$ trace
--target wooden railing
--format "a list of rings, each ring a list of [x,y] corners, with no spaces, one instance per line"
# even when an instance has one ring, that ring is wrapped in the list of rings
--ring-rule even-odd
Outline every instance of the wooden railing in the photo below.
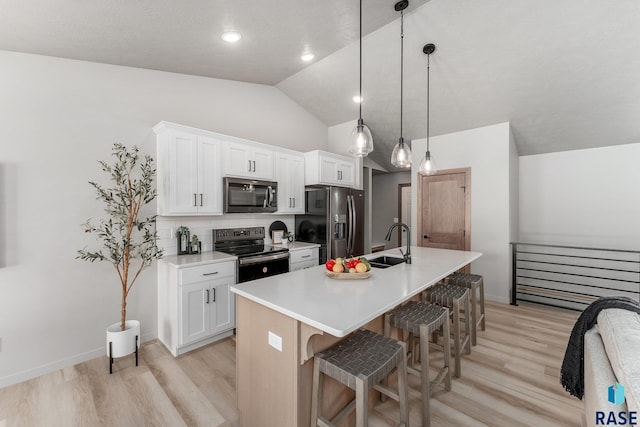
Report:
[[[512,242],[512,283],[511,304],[516,306],[519,300],[581,311],[594,300],[602,296],[628,296],[640,302],[640,251],[635,251],[567,246]]]

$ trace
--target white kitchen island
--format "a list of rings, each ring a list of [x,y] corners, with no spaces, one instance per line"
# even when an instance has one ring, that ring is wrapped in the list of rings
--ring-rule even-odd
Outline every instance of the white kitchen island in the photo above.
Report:
[[[324,265],[236,285],[230,289],[236,294],[237,359],[237,398],[243,426],[308,426],[310,422],[311,379],[313,354],[326,348],[360,327],[381,332],[383,314],[480,257],[482,253],[412,247],[412,264],[402,264],[384,269],[372,269],[370,278],[363,280],[337,280],[326,277]],[[328,379],[325,384],[323,412],[329,416],[350,400],[352,394],[338,383]],[[387,250],[366,257],[370,259],[383,255],[400,256],[398,250]]]

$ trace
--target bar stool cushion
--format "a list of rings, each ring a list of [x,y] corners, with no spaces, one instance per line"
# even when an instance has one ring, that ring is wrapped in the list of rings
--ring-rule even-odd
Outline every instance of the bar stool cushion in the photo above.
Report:
[[[427,304],[417,301],[409,301],[408,303],[395,309],[389,313],[390,326],[408,331],[416,336],[420,336],[420,325],[427,325],[429,334],[435,332],[443,323],[447,317],[445,314],[447,310],[441,307],[435,305]]]
[[[468,286],[472,283],[478,284],[483,280],[483,276],[475,274],[465,273],[455,273],[448,277],[449,283],[457,285],[470,287]]]
[[[447,306],[451,307],[453,305],[453,301],[464,297],[467,292],[467,288],[462,286],[441,285],[430,288],[427,292],[427,299],[431,302],[435,303],[439,305]]]
[[[368,378],[368,383],[371,387],[386,378],[399,364],[404,355],[402,350],[403,344],[393,339],[368,330],[361,329],[354,332],[348,337],[327,350],[314,356],[319,359],[321,373],[322,372],[354,390],[356,386],[356,378],[361,377]]]

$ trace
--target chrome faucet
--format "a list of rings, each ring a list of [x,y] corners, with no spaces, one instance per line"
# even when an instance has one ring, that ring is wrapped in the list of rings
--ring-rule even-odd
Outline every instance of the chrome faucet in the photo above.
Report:
[[[400,251],[403,256],[405,263],[411,264],[411,255],[410,251],[411,237],[410,227],[403,223],[394,223],[389,229],[387,234],[385,238],[386,241],[390,241],[392,232],[396,227],[400,227],[404,228],[407,232],[407,244],[406,253],[399,248]]]

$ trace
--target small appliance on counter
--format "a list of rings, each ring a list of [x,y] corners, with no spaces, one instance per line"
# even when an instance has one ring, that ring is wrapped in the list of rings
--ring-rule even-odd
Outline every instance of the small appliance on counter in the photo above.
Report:
[[[289,250],[281,246],[273,246],[264,244],[265,232],[265,227],[250,227],[246,228],[213,229],[213,250],[233,255],[238,256],[237,271],[237,282],[241,283],[278,274],[289,272]]]

